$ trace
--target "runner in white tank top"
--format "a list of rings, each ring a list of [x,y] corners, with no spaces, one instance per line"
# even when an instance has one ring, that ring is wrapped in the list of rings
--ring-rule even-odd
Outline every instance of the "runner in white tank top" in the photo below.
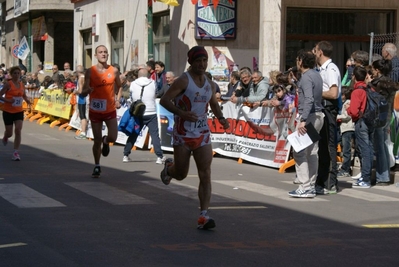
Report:
[[[211,165],[213,154],[210,138],[210,133],[207,120],[208,104],[221,125],[226,129],[229,128],[229,123],[224,117],[215,94],[216,88],[205,75],[208,61],[208,55],[205,49],[199,46],[195,46],[188,51],[188,62],[191,66],[188,71],[184,73],[174,82],[166,93],[161,98],[160,103],[164,108],[173,113],[175,122],[173,135],[174,137],[173,147],[174,151],[174,159],[170,158],[166,160],[164,169],[161,173],[161,180],[166,186],[174,178],[178,180],[182,180],[187,177],[190,163],[190,158],[192,153],[197,166],[198,174],[200,180],[198,192],[200,203],[201,212],[198,221],[197,228],[202,229],[209,229],[215,227],[215,221],[207,215],[211,196]]]

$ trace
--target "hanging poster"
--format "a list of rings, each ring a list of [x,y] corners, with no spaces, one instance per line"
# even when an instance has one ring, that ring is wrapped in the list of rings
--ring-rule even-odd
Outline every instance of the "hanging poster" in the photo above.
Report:
[[[208,5],[203,5],[202,1],[198,1],[196,8],[196,39],[211,39],[215,40],[236,39],[237,14],[237,10],[236,8],[237,0],[220,0],[216,8],[214,6],[213,2],[209,1]]]

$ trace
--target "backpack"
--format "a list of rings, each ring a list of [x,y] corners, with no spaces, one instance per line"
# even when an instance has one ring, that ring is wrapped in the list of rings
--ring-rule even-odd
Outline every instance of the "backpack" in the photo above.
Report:
[[[362,87],[366,92],[367,97],[366,100],[366,107],[364,112],[361,116],[366,124],[371,127],[376,128],[384,127],[386,125],[388,116],[389,107],[386,98],[379,93],[371,89],[368,85],[366,88]]]

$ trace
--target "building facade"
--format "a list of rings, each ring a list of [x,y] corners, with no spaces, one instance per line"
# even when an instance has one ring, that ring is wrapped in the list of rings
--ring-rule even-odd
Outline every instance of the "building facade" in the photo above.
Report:
[[[74,47],[73,33],[74,5],[68,0],[0,0],[0,22],[1,38],[0,61],[8,67],[19,65],[26,68],[29,71],[36,71],[37,65],[43,64],[47,73],[51,74],[51,68],[53,64],[58,64],[61,70],[64,62],[68,62],[73,63],[73,45]],[[28,56],[25,60],[21,60],[16,57],[15,52],[23,36],[28,41],[30,52]]]
[[[202,0],[196,7],[191,0],[177,0],[180,5],[176,7],[149,0],[97,0],[52,0],[0,0],[2,44],[0,51],[1,62],[9,66],[18,64],[19,60],[13,56],[13,47],[25,36],[29,39],[31,52],[27,60],[22,63],[34,72],[36,64],[43,63],[47,68],[52,64],[62,65],[67,60],[74,67],[82,64],[85,68],[92,66],[95,47],[101,44],[108,47],[110,54],[110,63],[119,65],[123,72],[151,59],[164,61],[167,69],[179,74],[187,68],[186,55],[189,48],[195,45],[204,45],[210,55],[209,67],[217,76],[234,68],[248,67],[261,70],[266,76],[270,70],[284,70],[293,65],[298,49],[311,49],[319,40],[327,40],[333,43],[335,49],[333,59],[340,68],[344,68],[345,61],[354,50],[369,50],[371,31],[377,34],[397,32],[399,28],[399,0],[372,1],[366,0],[347,1],[335,0],[235,0],[232,5],[229,0],[220,0],[218,9],[201,7]],[[226,33],[225,38],[216,37],[219,32]],[[19,11],[25,2],[28,7]],[[208,30],[209,36],[201,35]]]

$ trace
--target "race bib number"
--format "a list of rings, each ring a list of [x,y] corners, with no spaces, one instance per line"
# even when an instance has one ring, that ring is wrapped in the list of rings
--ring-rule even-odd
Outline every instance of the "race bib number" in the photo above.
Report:
[[[90,106],[91,109],[95,111],[105,111],[106,109],[107,104],[107,100],[105,99],[91,99]]]
[[[14,101],[12,104],[13,107],[21,107],[23,102],[23,98],[21,97],[13,97]]]
[[[207,118],[205,115],[204,117],[200,117],[196,122],[191,122],[191,129],[192,131],[197,130],[204,129],[202,128],[207,128],[208,126]]]

